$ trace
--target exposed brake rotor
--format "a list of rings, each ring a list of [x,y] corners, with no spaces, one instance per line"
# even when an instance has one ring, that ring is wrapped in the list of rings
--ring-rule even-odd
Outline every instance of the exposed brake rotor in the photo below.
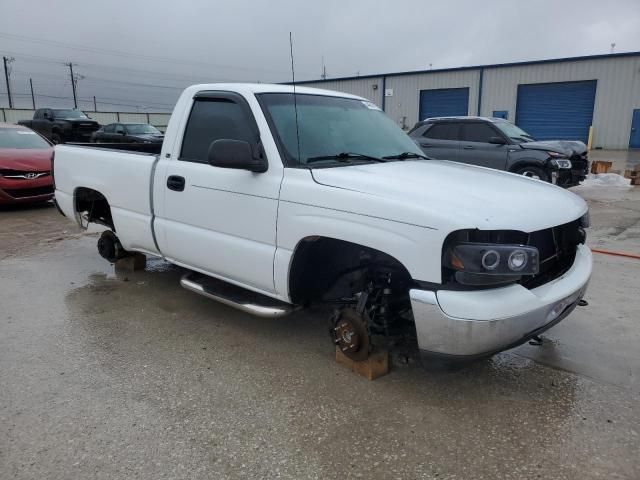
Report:
[[[337,312],[333,319],[333,324],[331,330],[331,334],[335,344],[346,356],[356,361],[361,361],[368,358],[370,349],[370,341],[365,318],[353,308],[345,308]]]

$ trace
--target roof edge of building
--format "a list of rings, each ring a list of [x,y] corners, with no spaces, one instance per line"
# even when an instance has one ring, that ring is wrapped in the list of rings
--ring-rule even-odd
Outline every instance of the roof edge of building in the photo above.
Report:
[[[299,85],[315,83],[323,83],[335,81],[344,81],[360,79],[366,79],[421,74],[442,73],[455,71],[476,70],[494,68],[501,68],[543,64],[555,63],[616,58],[625,57],[640,56],[640,51],[627,52],[570,57],[566,57],[550,59],[535,60],[494,64],[477,65],[436,69],[406,71],[371,74],[356,76],[351,76],[323,79],[296,81],[295,84]],[[293,84],[293,82],[282,82],[285,84]]]

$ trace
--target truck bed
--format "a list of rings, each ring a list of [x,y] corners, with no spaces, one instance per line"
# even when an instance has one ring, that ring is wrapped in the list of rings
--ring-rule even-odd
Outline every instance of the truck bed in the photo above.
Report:
[[[65,145],[70,145],[88,148],[97,148],[110,150],[125,151],[144,153],[159,155],[161,151],[162,145],[161,143],[156,144],[134,143],[91,143],[69,142]]]
[[[76,218],[75,196],[79,188],[95,190],[108,199],[116,231],[124,248],[128,250],[140,250],[152,253],[158,253],[153,237],[151,224],[153,208],[151,191],[156,160],[159,156],[152,153],[127,151],[110,148],[110,144],[104,144],[107,148],[93,144],[88,145],[74,145],[62,144],[55,147],[54,177],[56,188],[56,200],[63,213],[70,218]]]

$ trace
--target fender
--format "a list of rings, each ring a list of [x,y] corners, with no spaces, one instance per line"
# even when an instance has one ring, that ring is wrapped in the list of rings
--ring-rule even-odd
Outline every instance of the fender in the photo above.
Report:
[[[548,159],[541,159],[533,157],[527,157],[525,158],[519,159],[509,166],[508,169],[509,172],[513,172],[522,167],[527,166],[534,166],[546,169],[548,168]]]
[[[289,277],[295,256],[303,242],[314,237],[320,237],[347,242],[375,250],[393,258],[406,269],[413,279],[437,283],[441,282],[441,249],[447,232],[372,218],[345,212],[339,212],[311,206],[281,202],[279,214],[278,242],[274,260],[274,282],[276,290],[282,297],[289,299]],[[430,245],[430,251],[437,249],[437,256],[424,251],[424,245]]]

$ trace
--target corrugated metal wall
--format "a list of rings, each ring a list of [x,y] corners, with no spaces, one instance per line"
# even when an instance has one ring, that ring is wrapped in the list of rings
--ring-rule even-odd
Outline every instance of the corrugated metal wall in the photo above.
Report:
[[[97,121],[102,125],[118,122],[130,122],[149,123],[155,126],[162,131],[165,131],[170,117],[170,113],[142,113],[120,112],[94,112],[85,110],[84,112],[91,118]],[[21,120],[29,120],[33,118],[34,110],[28,109],[16,109],[0,108],[0,122],[15,123]]]
[[[484,73],[482,106],[481,111],[482,115],[490,115],[493,110],[508,110],[510,119],[515,119],[518,84],[544,83],[585,80],[597,80],[597,85],[593,121],[594,133],[593,146],[597,147],[618,149],[628,147],[633,108],[640,108],[640,56],[617,58],[563,62],[538,65],[528,65],[485,69]]]
[[[386,77],[386,89],[393,89],[393,96],[385,98],[385,112],[402,127],[411,128],[418,121],[420,97],[420,91],[430,89],[455,88],[469,87],[469,114],[474,116],[477,106],[478,94],[479,70],[467,70],[465,71],[439,72]]]
[[[380,107],[382,106],[383,84],[382,77],[376,77],[374,78],[369,78],[346,80],[329,80],[325,81],[304,83],[304,87],[311,87],[343,92],[362,97],[368,99]]]
[[[508,111],[508,117],[512,122],[516,117],[516,108],[518,85],[524,84],[590,80],[597,80],[597,85],[593,121],[594,133],[593,146],[612,149],[628,149],[633,109],[640,109],[640,55],[606,58],[573,60],[536,64],[484,67],[482,82],[481,115],[489,116],[495,111]],[[391,74],[385,75],[385,88],[393,91],[393,96],[385,97],[385,112],[400,125],[406,128],[412,127],[418,119],[421,90],[432,89],[469,87],[469,116],[477,113],[481,71],[479,67],[459,70],[425,72],[396,75]],[[355,94],[367,98],[382,106],[383,76],[312,82],[303,85]],[[378,89],[373,91],[372,84],[378,84]]]

